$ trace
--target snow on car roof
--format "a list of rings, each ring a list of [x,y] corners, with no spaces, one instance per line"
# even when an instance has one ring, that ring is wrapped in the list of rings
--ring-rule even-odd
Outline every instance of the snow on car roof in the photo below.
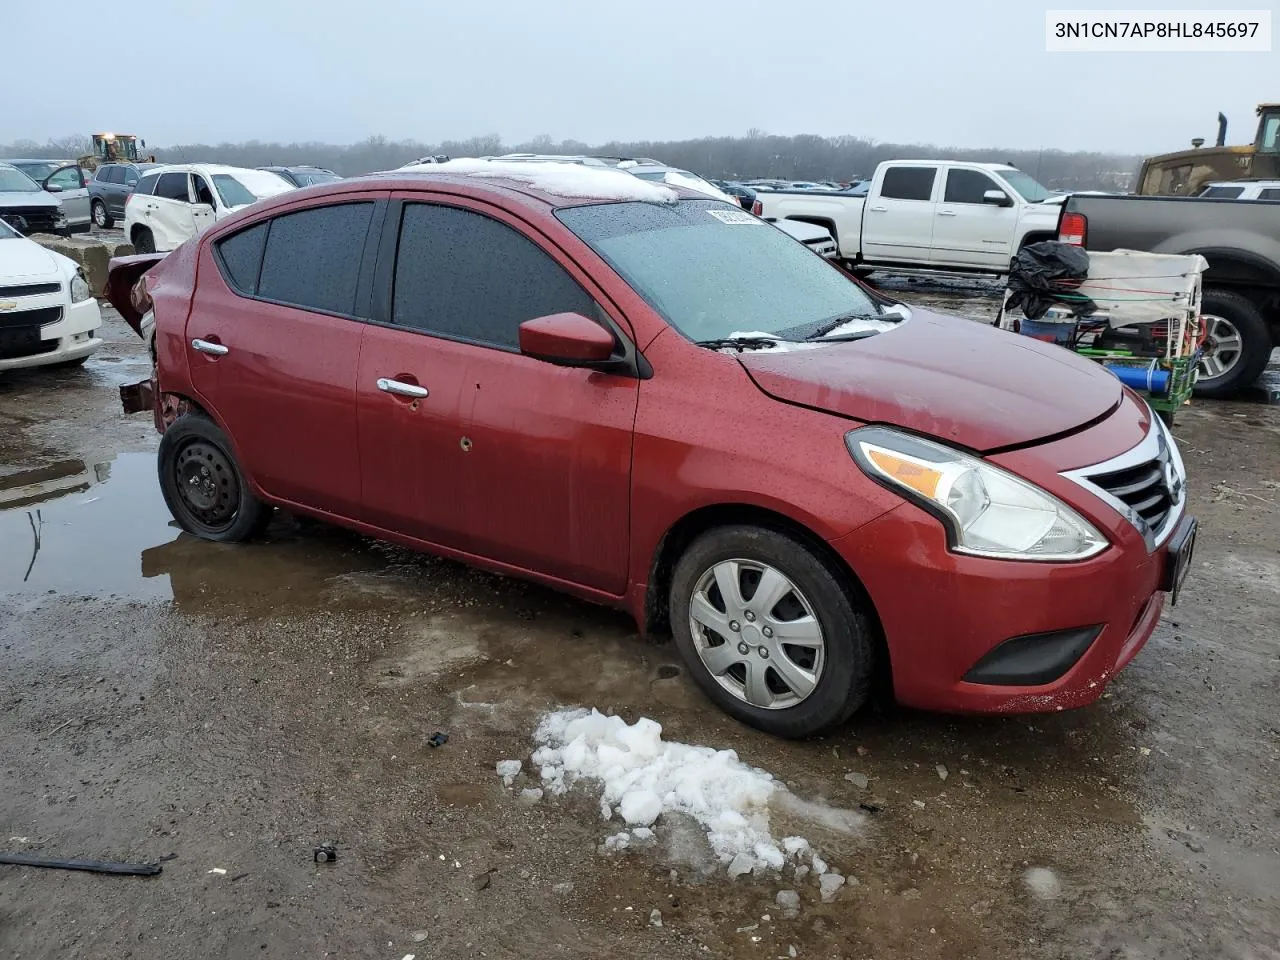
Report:
[[[667,187],[640,180],[627,173],[608,168],[553,161],[507,161],[476,158],[460,158],[441,163],[415,165],[401,169],[428,174],[449,174],[504,179],[526,184],[546,194],[572,198],[660,203],[674,203],[678,198],[676,192]]]

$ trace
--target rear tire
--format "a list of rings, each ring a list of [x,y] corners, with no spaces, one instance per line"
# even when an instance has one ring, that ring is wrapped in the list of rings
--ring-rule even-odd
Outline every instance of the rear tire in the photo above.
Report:
[[[839,573],[804,543],[776,530],[743,525],[717,528],[704,533],[689,546],[674,569],[669,599],[670,620],[675,641],[695,681],[718,706],[741,722],[782,738],[811,737],[847,721],[869,696],[875,656],[869,616],[845,588]],[[739,592],[727,601],[719,589],[724,570],[737,571]],[[770,581],[783,584],[771,594],[778,598],[766,611],[757,593]],[[705,621],[718,619],[721,625],[713,630]]]
[[[151,230],[145,227],[137,227],[134,232],[133,245],[137,254],[151,254],[156,252],[154,237]]]
[[[91,206],[92,222],[102,229],[111,229],[114,225],[114,221],[102,200],[94,200]]]
[[[1273,345],[1267,322],[1256,305],[1242,295],[1224,289],[1210,289],[1203,292],[1201,312],[1209,326],[1209,339],[1205,349],[1214,351],[1201,363],[1195,394],[1200,397],[1217,398],[1231,398],[1254,383],[1267,367]],[[1227,346],[1233,346],[1234,354],[1228,351]]]
[[[235,459],[228,438],[216,424],[202,413],[188,413],[178,418],[162,435],[158,455],[158,471],[161,490],[170,512],[183,530],[201,538],[217,542],[240,542],[262,533],[270,521],[274,509],[254,496]]]

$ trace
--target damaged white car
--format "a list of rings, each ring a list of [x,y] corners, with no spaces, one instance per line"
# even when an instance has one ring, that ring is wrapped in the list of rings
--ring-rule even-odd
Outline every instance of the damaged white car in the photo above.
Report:
[[[0,221],[0,371],[37,366],[82,363],[104,342],[94,335],[102,321],[99,307],[79,266],[72,260],[23,237],[6,223]]]
[[[274,172],[211,164],[177,164],[153,168],[145,174],[125,203],[124,234],[139,254],[171,251],[209,226],[254,202],[295,189],[294,185]]]

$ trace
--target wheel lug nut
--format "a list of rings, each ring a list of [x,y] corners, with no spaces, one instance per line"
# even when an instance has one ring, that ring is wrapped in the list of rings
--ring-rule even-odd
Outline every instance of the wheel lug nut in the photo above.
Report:
[[[740,654],[745,655],[749,652],[749,646],[744,642],[740,642],[738,645],[738,650]]]
[[[749,610],[744,613],[745,619],[749,622],[754,622],[756,618],[754,613]]]
[[[773,637],[774,633],[773,628],[766,626],[762,628],[762,633],[764,637],[769,638]]]
[[[768,659],[769,655],[767,648],[763,646],[760,646],[757,651],[757,652],[761,659]]]
[[[742,626],[735,620],[729,622],[729,629],[733,632],[739,632]]]

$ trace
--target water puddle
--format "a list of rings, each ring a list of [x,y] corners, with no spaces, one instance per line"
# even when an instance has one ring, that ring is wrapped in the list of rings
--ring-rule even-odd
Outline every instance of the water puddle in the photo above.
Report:
[[[149,579],[142,574],[140,558],[144,549],[173,541],[178,535],[159,492],[153,453],[124,454],[109,462],[89,465],[79,460],[58,461],[0,478],[0,594],[68,593],[77,595],[118,596],[144,600],[170,597],[168,583],[163,579]]]
[[[0,596],[55,594],[147,601],[171,600],[186,613],[230,611],[265,616],[325,603],[384,603],[401,599],[409,591],[368,592],[348,582],[348,578],[388,573],[401,558],[375,542],[318,524],[302,524],[283,515],[273,524],[266,541],[242,546],[209,543],[182,533],[171,518],[158,486],[154,453],[127,453],[95,465],[72,459],[54,461],[0,477]]]

